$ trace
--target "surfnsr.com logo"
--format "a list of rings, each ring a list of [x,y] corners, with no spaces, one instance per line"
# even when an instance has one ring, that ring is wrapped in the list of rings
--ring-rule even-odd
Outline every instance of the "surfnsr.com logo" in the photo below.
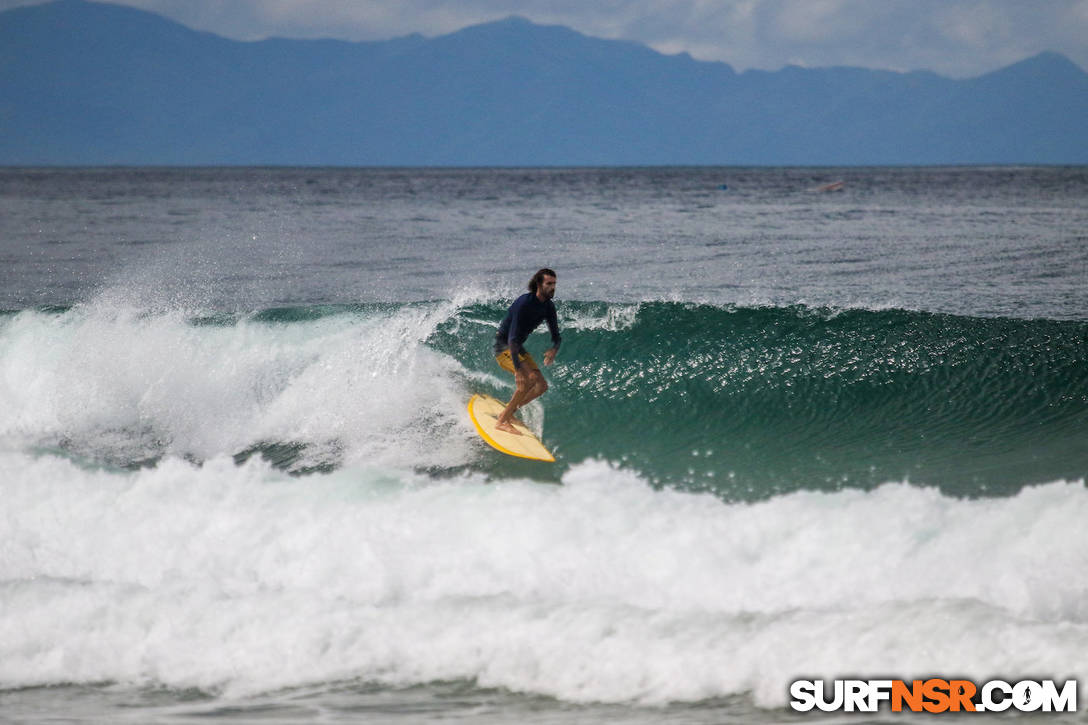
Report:
[[[1077,708],[1077,680],[1067,680],[1061,686],[1052,680],[1027,680],[1011,683],[1000,680],[992,680],[980,685],[968,680],[931,678],[926,680],[835,680],[829,683],[821,680],[797,680],[790,685],[790,706],[795,711],[806,712],[816,709],[826,712],[877,712],[884,703],[888,703],[892,712],[1003,712],[1011,709],[1023,712],[1075,712]]]

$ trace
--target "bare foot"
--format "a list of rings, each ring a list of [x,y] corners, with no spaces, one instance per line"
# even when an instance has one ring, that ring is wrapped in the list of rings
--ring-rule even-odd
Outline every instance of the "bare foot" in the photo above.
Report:
[[[513,425],[512,423],[503,421],[497,421],[495,426],[496,430],[502,431],[516,435],[522,435]]]

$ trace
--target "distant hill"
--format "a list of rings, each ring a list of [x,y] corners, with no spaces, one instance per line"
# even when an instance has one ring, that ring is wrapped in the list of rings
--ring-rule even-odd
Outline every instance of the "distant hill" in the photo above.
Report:
[[[701,165],[1088,164],[1088,74],[1059,54],[1045,53],[975,79],[953,80],[927,72],[901,73],[849,68],[735,72],[729,65],[660,54],[640,44],[588,37],[566,28],[511,18],[431,39],[417,35],[381,42],[274,40],[240,42],[193,30],[153,14],[126,7],[75,0],[59,1],[0,12],[0,165]]]

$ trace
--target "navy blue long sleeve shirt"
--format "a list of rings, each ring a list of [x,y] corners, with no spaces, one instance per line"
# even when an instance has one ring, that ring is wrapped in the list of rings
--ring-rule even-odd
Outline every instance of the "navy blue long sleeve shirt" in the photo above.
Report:
[[[554,303],[550,300],[542,302],[532,293],[526,293],[517,298],[511,306],[499,326],[496,338],[496,355],[508,346],[515,369],[520,369],[519,357],[526,339],[541,323],[546,321],[552,338],[554,348],[558,350],[561,340]]]

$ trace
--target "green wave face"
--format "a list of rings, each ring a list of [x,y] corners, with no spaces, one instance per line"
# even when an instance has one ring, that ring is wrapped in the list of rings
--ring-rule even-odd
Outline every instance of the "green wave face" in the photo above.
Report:
[[[527,415],[543,428],[543,440],[559,461],[546,465],[503,457],[477,441],[463,406],[473,391],[509,397],[512,382],[491,357],[493,335],[507,304],[442,302],[277,308],[243,313],[150,312],[108,306],[22,312],[0,318],[0,357],[8,380],[0,433],[33,450],[58,450],[90,463],[129,468],[150,466],[171,455],[201,462],[228,454],[241,462],[257,454],[279,468],[301,475],[362,463],[409,467],[442,477],[471,469],[502,479],[527,477],[558,482],[570,467],[593,458],[636,472],[656,485],[711,492],[728,501],[751,501],[799,490],[829,491],[908,481],[966,497],[1011,495],[1026,485],[1088,478],[1088,322],[965,317],[898,310],[830,310],[795,307],[732,308],[669,302],[618,304],[561,301],[559,307],[564,342],[555,366],[545,369],[552,388]],[[550,342],[542,327],[526,344],[539,360]]]
[[[728,499],[751,500],[800,489],[829,490],[907,480],[966,496],[1011,494],[1026,484],[1085,477],[1088,466],[1088,323],[1038,320],[980,319],[894,310],[825,311],[802,308],[726,308],[655,301],[626,307],[591,303],[562,303],[560,309],[564,341],[558,363],[547,372],[553,386],[543,400],[547,417],[545,438],[561,459],[572,462],[595,457],[638,470],[657,484],[711,490]],[[467,368],[502,375],[489,356],[493,327],[505,310],[499,305],[465,307],[431,337],[429,344],[458,358]],[[550,342],[540,333],[527,343],[538,355]]]

